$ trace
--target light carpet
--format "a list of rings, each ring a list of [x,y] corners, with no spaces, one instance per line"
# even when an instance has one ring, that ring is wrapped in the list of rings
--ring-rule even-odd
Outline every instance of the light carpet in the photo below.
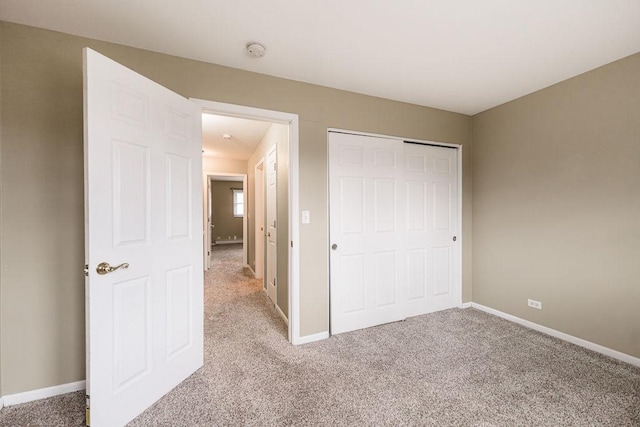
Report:
[[[473,309],[454,309],[408,319],[404,321],[335,336],[323,341],[295,347],[286,341],[286,327],[262,289],[261,283],[241,267],[242,249],[230,245],[216,247],[213,265],[205,280],[205,365],[132,422],[130,426],[216,426],[220,425],[285,426],[343,425],[394,426],[640,426],[640,369]],[[84,421],[83,393],[79,392],[4,409],[0,413],[0,425],[23,426],[82,426]]]

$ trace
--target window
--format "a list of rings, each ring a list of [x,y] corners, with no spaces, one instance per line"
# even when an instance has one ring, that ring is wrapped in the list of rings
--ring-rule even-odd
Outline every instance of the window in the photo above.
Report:
[[[233,189],[233,217],[244,217],[244,195],[242,189]]]

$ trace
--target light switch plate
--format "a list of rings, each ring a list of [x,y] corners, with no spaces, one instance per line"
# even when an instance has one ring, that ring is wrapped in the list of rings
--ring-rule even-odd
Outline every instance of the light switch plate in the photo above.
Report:
[[[302,211],[302,224],[309,224],[310,222],[310,212],[308,211]]]

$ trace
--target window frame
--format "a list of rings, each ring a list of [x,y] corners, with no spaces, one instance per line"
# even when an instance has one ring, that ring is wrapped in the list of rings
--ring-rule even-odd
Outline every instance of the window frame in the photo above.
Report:
[[[244,218],[244,207],[245,203],[244,194],[244,189],[237,189],[235,187],[232,191],[232,214],[234,218]],[[237,201],[238,195],[239,193],[242,197],[242,201],[240,202]],[[237,213],[237,207],[241,205],[241,209],[240,213]]]

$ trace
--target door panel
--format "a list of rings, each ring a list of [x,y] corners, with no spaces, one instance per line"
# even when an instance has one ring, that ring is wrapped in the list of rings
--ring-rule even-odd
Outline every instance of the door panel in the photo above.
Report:
[[[150,232],[150,213],[149,209],[150,189],[149,149],[135,144],[119,140],[112,141],[113,161],[113,217],[114,221],[113,240],[116,247],[131,244],[140,244],[147,243]]]
[[[195,104],[93,51],[85,49],[85,243],[88,272],[86,283],[87,349],[87,391],[92,427],[125,425],[201,366],[203,361],[203,246],[201,224],[202,219],[201,112]],[[127,263],[114,271],[99,274],[96,267],[103,262],[116,266]]]
[[[340,205],[339,213],[340,217],[340,226],[342,234],[359,234],[363,232],[363,224],[362,220],[364,213],[364,179],[356,177],[339,177]]]
[[[191,217],[191,194],[190,190],[191,186],[192,167],[191,160],[187,158],[170,154],[165,154],[166,173],[165,177],[166,199],[166,227],[168,239],[189,239],[192,230]]]
[[[427,268],[426,257],[426,249],[410,249],[406,251],[407,279],[407,296],[408,300],[423,299],[426,297]]]
[[[148,276],[113,284],[114,332],[115,393],[120,392],[130,384],[149,372],[151,351],[151,334],[152,326],[150,322],[151,302],[150,281]]]
[[[396,296],[398,287],[397,278],[397,250],[390,251],[378,252],[374,254],[374,278],[375,300],[375,309],[382,308],[396,304],[398,302]]]
[[[342,307],[343,313],[362,312],[365,308],[364,264],[364,258],[363,254],[355,254],[353,255],[346,255],[342,257],[340,281],[343,286],[341,290],[342,302]]]
[[[193,285],[191,265],[170,270],[166,272],[167,290],[167,318],[169,327],[167,331],[167,349],[168,359],[171,359],[181,351],[190,347],[193,342],[193,331],[191,327],[191,315],[193,303],[192,297],[193,293],[191,289]]]

